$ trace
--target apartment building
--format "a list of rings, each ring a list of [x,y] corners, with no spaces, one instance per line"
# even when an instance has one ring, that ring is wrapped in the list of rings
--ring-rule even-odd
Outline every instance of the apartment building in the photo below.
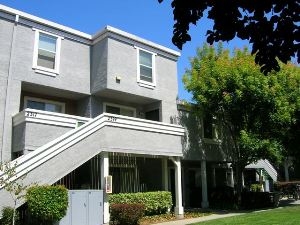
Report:
[[[233,186],[233,172],[222,141],[212,120],[201,121],[202,125],[196,126],[197,122],[177,101],[177,60],[181,53],[112,27],[108,26],[94,35],[87,34],[59,24],[1,5],[0,7],[0,158],[2,162],[12,160],[17,163],[15,180],[26,173],[25,183],[54,184],[63,184],[70,190],[85,189],[105,190],[105,178],[112,175],[113,193],[165,190],[171,190],[174,195],[175,212],[179,217],[183,215],[183,205],[190,207],[208,207],[208,199],[207,188],[222,184]],[[14,203],[3,187],[0,191],[0,208]],[[109,223],[109,207],[106,193],[104,192],[103,223]]]

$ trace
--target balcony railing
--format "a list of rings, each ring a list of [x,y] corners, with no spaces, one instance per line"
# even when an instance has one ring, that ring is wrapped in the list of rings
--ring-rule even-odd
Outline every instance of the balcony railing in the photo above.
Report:
[[[75,128],[84,123],[88,122],[92,119],[90,118],[82,117],[65,114],[45,111],[27,108],[26,110],[20,112],[13,117],[13,126],[16,126],[21,123],[26,122],[40,123],[43,124],[54,125],[66,127]]]

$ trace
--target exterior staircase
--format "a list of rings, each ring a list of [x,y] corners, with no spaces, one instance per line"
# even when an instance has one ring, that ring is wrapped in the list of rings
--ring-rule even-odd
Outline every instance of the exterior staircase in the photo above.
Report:
[[[277,180],[277,178],[278,174],[276,170],[269,161],[265,159],[266,160],[260,159],[262,160],[259,160],[255,163],[250,164],[246,166],[246,168],[253,169],[264,169],[272,179],[275,183]]]
[[[102,152],[116,152],[132,154],[167,156],[182,156],[181,143],[181,138],[184,134],[184,130],[181,126],[135,118],[104,113],[77,128],[71,130],[61,136],[29,153],[18,158],[12,161],[10,165],[15,165],[15,176],[10,178],[10,183],[25,175],[26,175],[22,183],[26,184],[36,183],[41,184],[52,184],[54,183],[96,155]],[[0,209],[5,206],[13,206],[13,202],[9,193],[5,191],[3,187],[0,187]],[[0,178],[7,179],[6,174],[0,171]]]

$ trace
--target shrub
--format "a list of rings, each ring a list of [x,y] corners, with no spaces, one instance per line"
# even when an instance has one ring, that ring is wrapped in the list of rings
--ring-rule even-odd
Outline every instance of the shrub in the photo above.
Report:
[[[2,210],[2,217],[0,221],[0,224],[3,225],[12,225],[13,223],[13,213],[14,209],[11,207],[4,207]],[[15,211],[15,223],[16,225],[19,224],[19,212],[17,211]]]
[[[148,215],[162,214],[165,213],[171,208],[172,204],[172,196],[170,192],[164,191],[159,191],[155,192],[147,192],[141,193],[143,192],[135,193],[127,193],[113,194],[109,196],[109,200],[110,204],[139,203],[144,205],[145,207],[145,214]]]
[[[210,207],[220,209],[234,209],[238,206],[235,205],[235,199],[234,190],[232,187],[226,186],[220,186],[210,189],[209,194],[209,199]]]
[[[262,185],[263,184],[251,184],[250,189],[250,191],[255,192],[261,192],[263,190]]]
[[[111,215],[111,220],[112,220],[114,224],[125,225],[134,225],[138,224],[138,221],[143,217],[145,209],[145,206],[142,204],[112,204],[110,209]]]
[[[242,206],[247,209],[254,209],[270,207],[277,207],[279,203],[279,193],[273,192],[243,192],[242,195]]]
[[[66,213],[68,205],[68,193],[67,189],[63,186],[53,186],[45,185],[43,186],[34,186],[28,189],[26,194],[26,198],[28,205],[29,215],[34,224],[34,222],[45,224],[52,224],[52,223],[60,220]]]

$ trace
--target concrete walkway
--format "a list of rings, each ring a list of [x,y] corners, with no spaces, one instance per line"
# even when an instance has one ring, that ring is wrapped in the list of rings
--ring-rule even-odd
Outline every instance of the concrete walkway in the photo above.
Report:
[[[228,217],[236,216],[244,214],[251,212],[255,212],[254,211],[250,211],[232,212],[221,211],[219,212],[212,212],[214,213],[210,215],[197,218],[184,219],[166,222],[162,223],[157,223],[152,225],[185,225],[199,222],[217,219]],[[282,207],[293,205],[300,205],[300,200],[294,201],[296,200],[290,199],[283,199],[280,201],[279,208]],[[255,211],[257,212],[261,211],[272,210],[273,208],[270,209],[262,210]]]
[[[222,218],[235,216],[245,214],[243,213],[222,213],[218,214],[214,214],[197,218],[184,219],[172,221],[161,223],[157,223],[153,225],[183,225],[200,222],[217,219]]]

